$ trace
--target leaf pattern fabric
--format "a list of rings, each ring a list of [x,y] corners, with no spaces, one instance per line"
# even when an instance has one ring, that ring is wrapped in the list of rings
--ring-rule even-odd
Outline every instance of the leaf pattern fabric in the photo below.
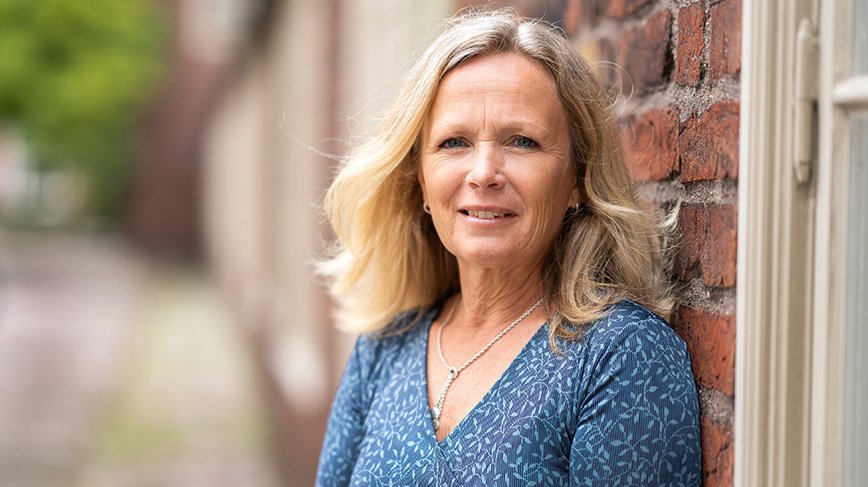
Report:
[[[317,486],[665,486],[700,486],[701,478],[698,399],[685,344],[662,319],[635,303],[625,301],[613,306],[609,314],[591,325],[580,341],[559,340],[560,355],[551,349],[545,324],[536,332],[501,377],[465,418],[438,445],[428,411],[426,356],[429,327],[443,305],[433,307],[405,332],[392,336],[362,335],[357,341],[344,372],[332,406],[317,475]],[[397,318],[397,326],[408,326],[415,313]]]

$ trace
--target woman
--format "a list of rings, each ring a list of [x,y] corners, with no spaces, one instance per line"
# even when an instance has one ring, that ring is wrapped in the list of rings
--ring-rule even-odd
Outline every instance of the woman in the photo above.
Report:
[[[659,226],[637,206],[603,90],[589,67],[555,29],[505,10],[459,16],[416,65],[377,136],[346,159],[326,198],[326,209],[340,241],[335,257],[324,264],[339,304],[338,319],[346,329],[361,333],[337,391],[320,460],[317,485],[700,485],[700,454],[697,395],[685,346],[662,319],[673,306],[659,256]]]

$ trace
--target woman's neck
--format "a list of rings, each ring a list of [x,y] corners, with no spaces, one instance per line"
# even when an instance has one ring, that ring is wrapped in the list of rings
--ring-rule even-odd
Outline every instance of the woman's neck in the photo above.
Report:
[[[460,268],[461,295],[458,312],[461,319],[455,321],[463,327],[482,331],[490,328],[499,329],[510,323],[525,312],[542,297],[542,286],[541,277],[538,270],[531,272],[515,270],[511,272],[499,270],[472,268]]]

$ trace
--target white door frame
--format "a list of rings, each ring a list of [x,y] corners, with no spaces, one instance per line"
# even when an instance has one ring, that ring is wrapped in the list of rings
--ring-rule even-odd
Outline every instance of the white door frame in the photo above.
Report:
[[[739,191],[736,381],[735,404],[735,461],[734,484],[738,486],[806,486],[808,477],[810,392],[810,342],[814,184],[811,176],[799,181],[794,163],[796,143],[805,139],[795,131],[794,104],[796,93],[796,42],[799,23],[804,18],[816,25],[816,8],[811,0],[763,0],[744,3],[743,11]]]

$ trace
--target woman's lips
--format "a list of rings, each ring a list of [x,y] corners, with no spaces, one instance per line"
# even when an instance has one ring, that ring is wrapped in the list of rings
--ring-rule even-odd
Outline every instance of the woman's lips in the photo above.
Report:
[[[498,218],[511,215],[509,213],[503,212],[484,211],[474,210],[464,210],[470,216],[483,219],[491,219]]]
[[[460,213],[473,218],[483,220],[495,220],[515,216],[515,214],[504,208],[494,207],[475,207],[473,208],[463,208],[459,211]]]

